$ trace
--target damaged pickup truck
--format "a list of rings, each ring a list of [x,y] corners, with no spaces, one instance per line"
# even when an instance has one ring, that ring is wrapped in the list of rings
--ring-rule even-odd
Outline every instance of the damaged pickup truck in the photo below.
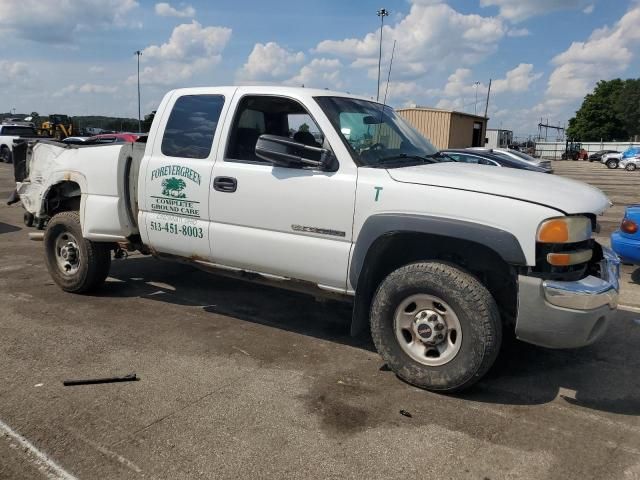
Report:
[[[43,226],[46,265],[55,282],[65,291],[80,293],[99,287],[108,275],[112,255],[133,249],[167,259],[192,262],[204,268],[289,288],[337,296],[353,303],[352,333],[369,328],[377,350],[397,376],[414,385],[436,391],[459,391],[472,385],[486,373],[498,355],[504,331],[530,343],[553,348],[581,347],[600,338],[615,315],[618,296],[618,258],[593,239],[598,217],[611,203],[601,191],[585,184],[551,175],[451,162],[387,106],[348,94],[302,88],[258,87],[222,87],[173,90],[163,98],[146,141],[123,145],[65,146],[49,141],[32,142],[20,160],[26,168],[18,180],[18,192],[25,208]]]

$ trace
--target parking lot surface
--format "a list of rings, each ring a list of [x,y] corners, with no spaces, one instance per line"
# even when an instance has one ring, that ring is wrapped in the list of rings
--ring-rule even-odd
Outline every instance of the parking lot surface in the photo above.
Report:
[[[348,336],[349,307],[298,294],[209,275],[185,265],[162,262],[138,255],[114,263],[106,286],[96,294],[80,296],[63,293],[53,284],[43,264],[42,243],[28,241],[20,206],[6,207],[0,206],[0,465],[0,478],[167,478],[283,478],[594,479],[640,479],[640,328],[640,275],[633,267],[624,267],[623,306],[607,336],[593,346],[577,350],[553,351],[518,343],[507,347],[490,375],[466,395],[448,396],[429,393],[404,384],[387,370],[367,339],[355,340]],[[556,173],[585,180],[604,189],[616,204],[603,220],[602,239],[616,227],[625,204],[638,201],[640,175],[582,162],[555,162]],[[120,375],[136,371],[140,382],[64,387],[63,379]],[[0,199],[6,198],[12,188],[11,167],[0,163]]]

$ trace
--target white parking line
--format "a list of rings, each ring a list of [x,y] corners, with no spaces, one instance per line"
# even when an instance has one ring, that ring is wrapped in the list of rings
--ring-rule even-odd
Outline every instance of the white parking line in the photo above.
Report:
[[[31,462],[51,480],[77,480],[76,477],[65,470],[43,452],[39,450],[23,436],[16,432],[6,424],[0,420],[0,431],[3,437],[8,437],[9,441],[15,442],[24,449]]]

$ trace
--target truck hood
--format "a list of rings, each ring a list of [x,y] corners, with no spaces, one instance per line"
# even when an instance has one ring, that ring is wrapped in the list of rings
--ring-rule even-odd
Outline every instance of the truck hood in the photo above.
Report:
[[[492,195],[507,197],[547,206],[568,214],[591,213],[600,215],[612,204],[602,191],[585,183],[554,175],[499,167],[448,162],[442,163],[391,169],[387,170],[391,178],[399,182],[425,185],[471,191]]]

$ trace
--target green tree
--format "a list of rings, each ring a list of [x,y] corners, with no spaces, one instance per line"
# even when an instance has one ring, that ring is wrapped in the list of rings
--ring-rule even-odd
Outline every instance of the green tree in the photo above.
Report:
[[[608,81],[599,81],[593,92],[586,96],[575,117],[569,120],[569,126],[567,130],[567,137],[582,141],[597,141],[626,140],[629,136],[618,112],[614,107],[619,102],[625,83],[620,78]]]
[[[308,124],[307,123],[303,123],[299,126],[298,131],[301,132],[309,132],[310,130],[310,128]]]
[[[144,119],[142,123],[142,132],[149,132],[154,118],[156,113],[155,109],[154,111],[153,111],[149,114],[145,115]]]
[[[613,107],[617,114],[626,132],[628,137],[640,135],[640,79],[629,79],[625,81],[617,101]]]

